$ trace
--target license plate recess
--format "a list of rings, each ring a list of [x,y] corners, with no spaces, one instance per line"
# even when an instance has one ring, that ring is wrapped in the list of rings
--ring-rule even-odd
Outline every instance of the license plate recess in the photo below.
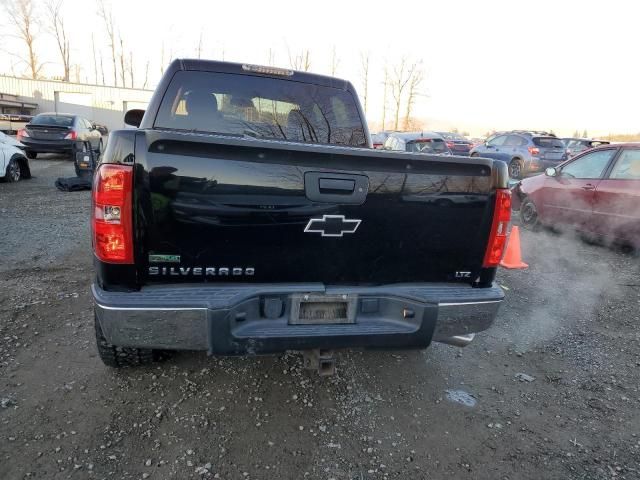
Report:
[[[357,310],[357,295],[351,295],[296,294],[291,296],[291,312],[289,320],[289,324],[298,325],[337,324],[354,324]]]

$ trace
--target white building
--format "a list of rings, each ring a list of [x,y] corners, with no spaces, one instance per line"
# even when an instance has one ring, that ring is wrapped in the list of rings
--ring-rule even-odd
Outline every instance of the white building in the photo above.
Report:
[[[145,109],[154,91],[148,90],[105,86],[46,80],[34,80],[0,75],[0,114],[18,114],[33,115],[44,112],[70,113],[80,115],[98,124],[105,125],[110,130],[124,128],[123,116],[128,109],[138,108]]]

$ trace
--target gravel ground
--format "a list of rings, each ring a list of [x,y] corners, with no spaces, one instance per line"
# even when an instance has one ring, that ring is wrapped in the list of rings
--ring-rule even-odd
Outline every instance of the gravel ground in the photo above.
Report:
[[[328,479],[440,478],[471,479],[640,479],[640,263],[637,257],[582,243],[568,236],[522,232],[524,254],[529,270],[499,272],[499,281],[508,295],[495,325],[464,349],[437,344],[424,351],[352,351],[340,353],[337,376],[322,379],[304,372],[299,355],[240,358],[209,358],[205,354],[181,353],[161,365],[117,372],[102,366],[95,350],[91,300],[88,288],[92,275],[88,230],[89,192],[63,193],[53,188],[55,177],[74,175],[71,162],[53,158],[31,161],[34,180],[0,186],[0,330],[0,479],[44,478],[51,479],[117,478]]]

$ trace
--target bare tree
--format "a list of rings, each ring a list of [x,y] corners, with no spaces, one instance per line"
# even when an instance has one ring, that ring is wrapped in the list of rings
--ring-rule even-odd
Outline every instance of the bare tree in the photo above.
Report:
[[[63,15],[61,10],[64,0],[50,0],[45,3],[47,18],[49,23],[48,27],[51,33],[55,38],[62,61],[64,71],[63,80],[65,81],[69,81],[70,75],[70,53],[69,40],[68,38]]]
[[[420,95],[419,89],[424,79],[423,71],[420,62],[411,67],[412,72],[409,83],[409,87],[407,95],[405,116],[404,123],[404,129],[409,131],[412,110],[416,97]]]
[[[202,48],[203,38],[203,31],[201,27],[197,48],[197,58],[200,59],[201,59]]]
[[[306,49],[301,50],[299,54],[292,54],[291,50],[287,47],[288,54],[290,67],[295,70],[309,71],[311,67],[310,54],[310,50]]]
[[[160,69],[160,74],[162,75],[164,74],[165,64],[165,50],[164,39],[161,43],[161,50]]]
[[[340,61],[337,55],[336,48],[334,45],[332,48],[331,54],[330,67],[331,76],[335,76],[336,74],[337,68],[340,62]]]
[[[391,93],[395,104],[394,121],[394,130],[398,129],[402,101],[406,94],[405,94],[407,87],[411,85],[412,79],[417,82],[414,88],[413,97],[411,101],[413,104],[419,86],[422,81],[422,72],[416,77],[416,72],[418,71],[420,64],[415,62],[410,64],[406,57],[402,57],[399,62],[393,68],[393,74],[391,78]]]
[[[104,68],[103,61],[103,57],[101,53],[100,55],[100,67],[102,83],[103,86],[106,85],[105,78]]]
[[[38,78],[42,66],[37,55],[35,45],[37,34],[37,30],[40,23],[37,13],[31,0],[12,0],[4,3],[4,6],[11,23],[17,32],[15,36],[23,42],[27,52],[26,57],[12,53],[17,58],[28,66],[31,78],[34,79]]]
[[[133,64],[134,66],[133,58],[133,54],[131,50],[130,49],[129,62],[129,66],[128,64],[129,70],[130,80],[131,84],[131,88],[134,88],[134,71]]]
[[[391,94],[393,98],[395,107],[394,118],[394,130],[398,130],[401,104],[405,89],[409,82],[413,72],[407,66],[407,59],[403,56],[398,63],[393,68],[391,83]]]
[[[289,60],[289,64],[292,69],[297,70],[301,70],[301,65],[300,67],[301,62],[299,57],[296,53],[296,55],[292,55],[292,53],[288,45],[287,46],[287,52]]]
[[[122,85],[122,87],[126,87],[125,78],[126,73],[125,62],[125,58],[124,45],[123,40],[121,35],[119,35],[120,49],[120,70]]]
[[[360,57],[362,72],[362,77],[363,87],[364,93],[363,98],[365,117],[367,113],[368,103],[368,94],[369,72],[369,64],[370,56],[368,51],[366,53],[361,51]]]
[[[93,57],[94,75],[95,83],[97,86],[98,82],[98,76],[97,59],[95,45],[95,41],[93,33],[92,34],[91,38],[92,40],[92,51]]]
[[[383,131],[385,130],[385,126],[387,109],[388,90],[389,82],[389,75],[388,68],[386,65],[384,68],[383,92],[382,118],[381,126]]]
[[[275,54],[272,48],[269,48],[267,56],[267,65],[272,66],[274,66],[275,60]]]
[[[142,89],[146,89],[147,87],[148,80],[149,66],[150,63],[147,59],[145,70],[144,82],[142,88]]]
[[[103,21],[109,42],[109,46],[111,50],[111,55],[113,71],[114,86],[117,86],[118,80],[116,58],[116,39],[113,16],[110,6],[105,5],[105,0],[98,0],[98,15]]]
[[[303,63],[303,67],[304,71],[310,71],[311,67],[310,56],[310,52],[307,48],[304,53]]]

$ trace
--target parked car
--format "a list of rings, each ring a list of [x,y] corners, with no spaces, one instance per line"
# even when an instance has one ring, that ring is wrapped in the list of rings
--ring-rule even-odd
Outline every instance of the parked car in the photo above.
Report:
[[[18,131],[17,139],[25,145],[27,158],[35,159],[38,153],[58,153],[72,155],[80,142],[88,143],[93,150],[99,153],[103,150],[103,142],[102,135],[90,121],[79,116],[70,114],[46,113],[37,114],[23,129]]]
[[[203,350],[216,355],[251,355],[296,349],[306,351],[306,359],[321,371],[332,363],[331,348],[425,348],[433,341],[463,346],[492,324],[505,293],[493,280],[506,245],[511,208],[506,165],[490,159],[441,158],[398,151],[373,151],[362,108],[352,83],[315,74],[246,64],[182,59],[170,63],[146,111],[132,110],[125,115],[125,123],[139,128],[112,131],[110,142],[118,148],[107,148],[94,174],[92,232],[96,341],[101,360],[111,367],[147,364],[165,349]],[[448,150],[443,139],[425,133],[392,135],[416,151],[435,147]],[[460,195],[454,208],[420,200],[438,192]]]
[[[509,176],[514,179],[519,179],[531,173],[542,172],[548,167],[556,166],[567,159],[566,147],[560,139],[546,132],[523,131],[519,130],[507,132],[499,132],[488,138],[484,144],[474,147],[470,154],[473,158],[478,156],[491,158],[505,162],[508,166]]]
[[[434,132],[405,132],[403,133],[391,133],[387,138],[383,147],[384,150],[403,151],[428,154],[451,155],[451,152],[443,137]]]
[[[565,144],[568,157],[568,159],[586,150],[602,145],[607,145],[611,143],[609,141],[599,140],[580,138],[564,138],[562,139]]]
[[[16,140],[0,132],[0,177],[9,182],[14,182],[31,177],[28,160],[25,154]]]
[[[519,209],[521,222],[525,227],[534,228],[539,225],[558,226],[569,226],[589,235],[601,237],[610,241],[620,242],[640,248],[640,142],[627,144],[603,145],[584,152],[559,166],[548,168],[545,174],[523,180],[514,187],[514,208]]]
[[[445,141],[452,154],[455,155],[468,156],[473,146],[472,142],[461,135],[457,133],[447,132],[435,132],[445,139]]]
[[[376,149],[382,149],[384,145],[384,143],[390,134],[390,132],[378,132],[380,133],[371,134],[372,146]]]
[[[0,132],[0,142],[2,142],[6,144],[14,146],[22,150],[26,149],[25,148],[24,144],[23,144],[15,138],[2,132]]]

